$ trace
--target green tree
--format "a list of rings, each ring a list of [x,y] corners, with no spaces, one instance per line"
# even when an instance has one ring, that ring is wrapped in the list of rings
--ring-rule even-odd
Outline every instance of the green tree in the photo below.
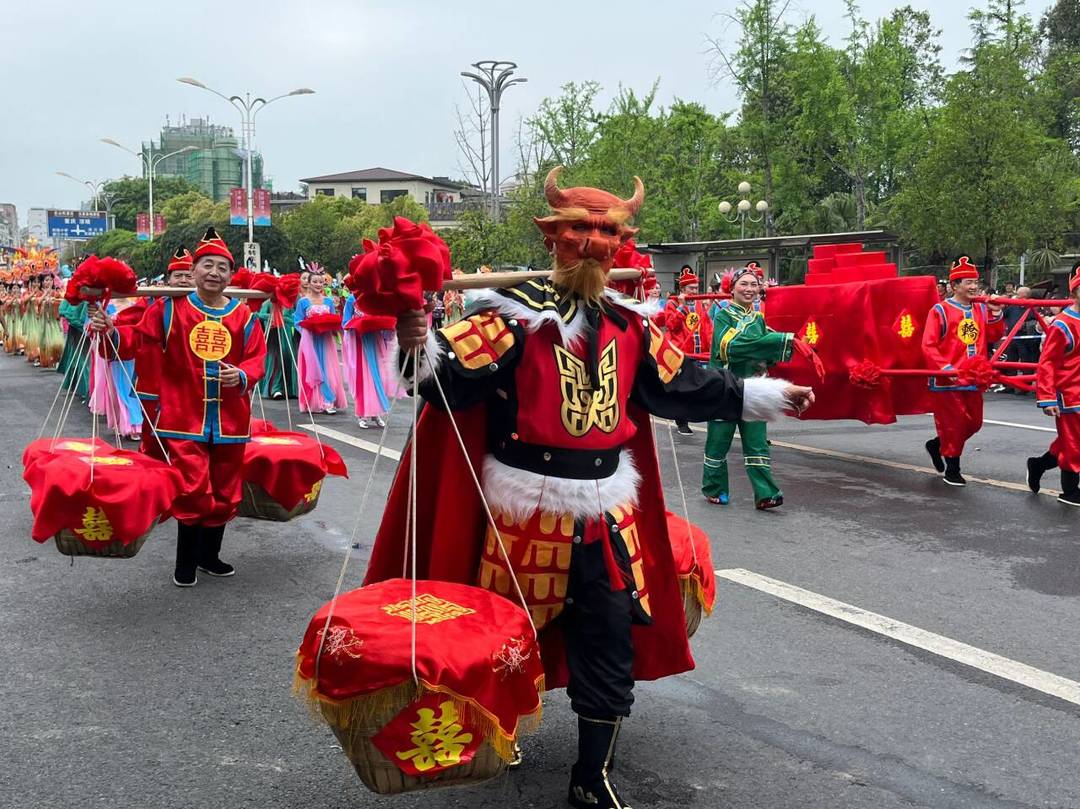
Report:
[[[572,169],[586,158],[597,136],[598,113],[594,108],[595,98],[601,86],[593,80],[580,83],[569,82],[561,87],[561,95],[554,99],[545,97],[537,112],[530,121],[548,145],[555,163]]]
[[[134,231],[136,227],[136,214],[149,212],[149,183],[145,178],[124,177],[105,183],[104,192],[112,196],[111,206],[116,228]],[[198,188],[185,178],[176,176],[162,176],[155,179],[154,188],[155,213],[162,212],[162,204],[174,197],[192,192],[198,192]]]

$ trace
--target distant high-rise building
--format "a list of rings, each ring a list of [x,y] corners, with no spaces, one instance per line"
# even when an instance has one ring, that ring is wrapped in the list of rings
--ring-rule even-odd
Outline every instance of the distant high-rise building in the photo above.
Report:
[[[185,177],[216,202],[228,201],[230,189],[242,186],[246,164],[243,150],[231,127],[212,124],[208,119],[200,118],[182,119],[177,126],[167,120],[160,133],[158,144],[143,142],[142,147],[144,158],[166,154],[191,146],[196,147],[193,151],[168,157],[157,164],[155,178],[171,175]],[[253,188],[263,187],[263,168],[261,155],[256,151],[252,158]]]
[[[0,203],[0,247],[12,247],[16,246],[20,243],[18,220],[16,207],[12,204],[8,203]]]

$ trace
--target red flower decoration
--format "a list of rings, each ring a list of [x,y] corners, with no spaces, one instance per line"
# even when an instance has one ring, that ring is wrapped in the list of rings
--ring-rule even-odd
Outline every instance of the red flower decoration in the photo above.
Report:
[[[656,285],[655,275],[650,272],[652,265],[651,257],[637,252],[634,240],[626,240],[615,253],[613,261],[613,268],[624,269],[638,269],[642,271],[641,276],[637,279],[609,282],[610,287],[625,295],[632,297],[638,297],[638,290],[647,291]]]
[[[996,377],[996,372],[988,359],[982,355],[976,355],[967,358],[960,362],[957,367],[959,384],[967,386],[974,385],[980,390],[986,390],[994,381]]]
[[[107,300],[111,295],[122,297],[134,292],[137,286],[137,279],[132,268],[120,260],[110,257],[100,258],[93,254],[78,265],[65,290],[65,298],[69,303],[76,304],[82,301],[89,301],[103,299]]]
[[[869,390],[877,389],[887,382],[887,378],[882,375],[881,368],[873,362],[868,360],[863,360],[849,369],[849,380],[853,386]]]
[[[298,298],[300,287],[300,279],[298,274],[290,274],[282,276],[275,276],[271,273],[259,273],[254,276],[251,282],[251,288],[270,293],[271,298],[276,305],[284,309],[291,308],[295,305]]]
[[[354,257],[350,263],[350,288],[357,297],[357,307],[370,314],[395,316],[403,311],[418,310],[424,308],[424,291],[441,291],[444,280],[452,278],[449,248],[426,224],[416,224],[402,217],[396,217],[392,228],[380,228],[378,244],[364,239],[364,253]]]

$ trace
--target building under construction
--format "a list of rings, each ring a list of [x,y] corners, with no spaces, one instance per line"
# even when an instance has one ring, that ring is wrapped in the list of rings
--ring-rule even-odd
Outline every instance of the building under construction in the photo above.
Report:
[[[171,124],[168,119],[161,130],[158,144],[143,141],[142,148],[144,158],[166,154],[190,147],[196,148],[192,151],[168,157],[157,164],[154,177],[173,175],[186,178],[216,202],[228,201],[230,189],[244,186],[245,157],[241,144],[230,127],[212,124],[207,118],[193,118],[189,120],[182,116],[178,124]],[[253,188],[263,187],[263,169],[261,155],[256,151],[252,156]]]

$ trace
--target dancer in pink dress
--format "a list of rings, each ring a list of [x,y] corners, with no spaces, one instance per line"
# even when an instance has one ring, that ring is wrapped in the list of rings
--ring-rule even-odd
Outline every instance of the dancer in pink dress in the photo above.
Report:
[[[336,314],[332,299],[323,293],[329,278],[313,261],[309,266],[310,271],[308,291],[297,302],[294,321],[300,332],[298,371],[300,387],[300,409],[305,412],[320,412],[332,414],[347,406],[346,392],[343,385],[341,364],[338,356],[335,333],[340,331],[340,324],[334,331],[317,331],[303,326],[305,319],[317,318],[324,319],[326,315]]]
[[[391,401],[403,394],[393,364],[394,346],[393,320],[366,315],[356,307],[355,296],[349,295],[344,305],[343,318],[344,331],[343,344],[347,383],[355,402],[355,414],[362,429],[385,427],[384,415],[389,411]]]

